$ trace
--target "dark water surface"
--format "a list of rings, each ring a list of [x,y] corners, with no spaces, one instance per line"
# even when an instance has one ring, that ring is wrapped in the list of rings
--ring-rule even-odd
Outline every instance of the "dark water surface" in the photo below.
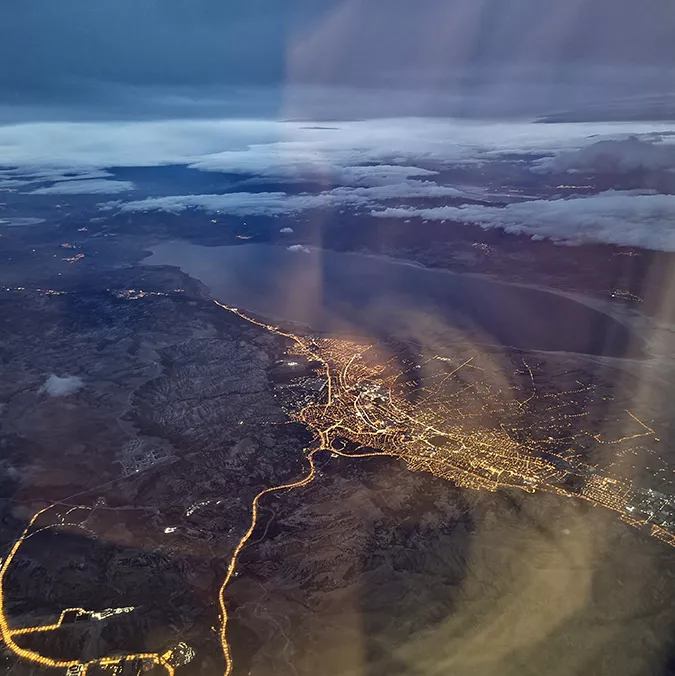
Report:
[[[427,269],[386,258],[313,249],[309,253],[263,244],[209,247],[174,240],[155,247],[145,264],[177,266],[209,287],[214,297],[224,303],[271,318],[304,324],[315,330],[339,334],[419,340],[421,344],[440,347],[458,340],[470,340],[477,343],[506,345],[527,350],[567,351],[610,356],[625,356],[634,342],[626,327],[608,315],[567,298],[549,292],[506,284],[474,276]]]

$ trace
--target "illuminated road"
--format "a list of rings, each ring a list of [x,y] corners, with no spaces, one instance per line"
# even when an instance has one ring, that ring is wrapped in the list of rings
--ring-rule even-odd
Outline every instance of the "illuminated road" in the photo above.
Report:
[[[297,481],[262,490],[255,496],[252,502],[252,508],[251,523],[248,529],[237,545],[230,561],[226,575],[219,592],[219,599],[221,618],[220,638],[226,663],[225,675],[230,676],[233,666],[230,647],[227,638],[228,615],[225,600],[225,591],[235,572],[239,556],[241,552],[253,533],[258,520],[258,507],[260,499],[264,496],[271,493],[303,487],[312,482],[317,474],[314,458],[315,454],[321,451],[329,451],[340,456],[348,458],[362,458],[394,455],[393,453],[375,452],[347,454],[332,448],[321,446],[309,451],[307,456],[310,467],[309,473]]]
[[[126,662],[136,661],[163,667],[169,675],[173,676],[175,669],[171,663],[172,651],[170,650],[163,654],[155,653],[139,653],[95,659],[87,662],[83,662],[76,658],[68,660],[56,660],[45,656],[37,652],[22,647],[16,642],[15,637],[38,633],[45,633],[61,628],[64,617],[71,612],[79,614],[89,612],[80,608],[70,608],[63,611],[55,624],[17,629],[10,628],[5,608],[4,588],[6,574],[20,548],[27,538],[34,534],[32,530],[40,517],[52,509],[52,505],[39,511],[34,515],[21,535],[16,541],[0,567],[0,634],[7,648],[18,657],[43,667],[65,669],[70,674],[86,674],[89,668],[95,665],[105,668],[120,665]],[[110,614],[116,614],[113,610]]]

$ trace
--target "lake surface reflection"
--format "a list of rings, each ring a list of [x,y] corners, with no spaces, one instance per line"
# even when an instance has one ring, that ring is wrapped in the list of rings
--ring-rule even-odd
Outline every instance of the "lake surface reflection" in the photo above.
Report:
[[[213,296],[222,302],[272,319],[296,322],[316,330],[342,335],[400,339],[438,348],[462,339],[482,344],[496,344],[531,350],[566,351],[624,357],[634,342],[626,327],[608,315],[567,298],[545,291],[506,284],[475,276],[428,269],[381,257],[321,250],[291,251],[286,248],[262,244],[209,247],[173,240],[155,247],[145,264],[177,266],[209,287]]]

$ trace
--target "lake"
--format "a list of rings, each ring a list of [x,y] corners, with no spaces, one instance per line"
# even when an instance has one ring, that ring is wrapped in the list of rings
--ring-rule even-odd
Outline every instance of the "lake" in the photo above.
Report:
[[[509,346],[526,350],[562,351],[622,357],[636,344],[627,327],[608,315],[571,299],[546,291],[499,282],[478,276],[425,268],[389,258],[316,249],[293,251],[277,246],[258,244],[210,247],[172,240],[154,247],[144,264],[176,266],[208,287],[214,297],[224,303],[274,320],[300,323],[318,331],[347,336],[365,336],[374,339],[395,338],[439,349],[459,341]]]

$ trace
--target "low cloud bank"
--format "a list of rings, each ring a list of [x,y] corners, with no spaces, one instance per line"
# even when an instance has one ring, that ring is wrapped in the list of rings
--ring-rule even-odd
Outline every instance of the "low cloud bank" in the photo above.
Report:
[[[101,209],[125,212],[163,211],[178,214],[194,209],[240,217],[257,216],[295,216],[315,209],[364,210],[379,216],[458,220],[564,242],[596,241],[675,251],[672,196],[605,193],[593,197],[547,201],[539,199],[501,207],[481,205],[457,205],[462,198],[490,198],[448,185],[449,168],[486,165],[496,160],[517,163],[536,172],[629,172],[641,169],[668,171],[675,167],[674,123],[614,122],[540,124],[518,121],[488,121],[416,118],[333,121],[327,126],[269,120],[174,120],[143,122],[33,123],[0,126],[0,146],[3,150],[0,185],[11,189],[28,185],[34,194],[121,194],[134,188],[130,181],[116,181],[106,168],[180,165],[201,171],[227,173],[282,183],[263,192],[177,195],[131,200],[112,199],[100,205]],[[420,209],[406,205],[420,199],[441,200],[448,206]],[[290,183],[303,185],[301,194],[285,188]]]
[[[128,202],[113,201],[101,205],[101,210],[117,210],[124,212],[162,211],[175,214],[179,214],[191,209],[199,209],[208,212],[226,214],[239,217],[252,216],[267,216],[271,217],[295,213],[328,205],[331,200],[327,196],[306,194],[296,195],[289,195],[283,192],[268,192],[254,193],[238,192],[240,193],[188,195],[160,197]]]
[[[499,207],[478,205],[446,206],[428,209],[392,208],[373,210],[372,215],[377,217],[410,219],[415,217],[428,220],[461,222],[475,224],[485,229],[498,228],[510,233],[527,235],[535,239],[549,239],[557,242],[573,244],[590,243],[604,243],[675,252],[675,195],[647,194],[637,194],[630,192],[607,191],[594,196],[572,199],[536,200]]]
[[[100,179],[98,180],[93,180],[73,180],[56,183],[52,186],[42,187],[31,191],[27,194],[42,195],[108,194],[114,194],[132,191],[135,187],[133,182],[129,181],[120,181]]]
[[[315,209],[349,207],[371,207],[382,201],[409,198],[440,197],[458,197],[464,195],[461,191],[449,186],[442,186],[428,181],[406,180],[398,183],[366,187],[340,187],[316,194],[310,193],[291,194],[282,192],[207,194],[170,196],[125,202],[115,201],[100,204],[101,209],[128,212],[163,211],[178,214],[190,209],[198,209],[213,213],[226,214],[239,217],[254,216],[266,216],[271,217],[296,214]]]
[[[47,379],[40,390],[53,397],[59,397],[71,395],[84,387],[84,383],[81,378],[74,376],[68,376],[60,377],[52,373]]]
[[[41,167],[21,165],[0,169],[0,188],[18,188],[43,183],[90,181],[105,179],[112,177],[111,173],[102,169],[83,167],[70,167],[48,166]]]
[[[400,118],[336,122],[327,127],[310,126],[305,123],[267,120],[188,120],[73,123],[69,122],[29,123],[0,126],[0,143],[3,167],[13,168],[13,176],[4,176],[8,180],[21,180],[21,173],[91,171],[114,167],[184,165],[210,172],[243,173],[257,176],[314,178],[335,184],[375,185],[403,178],[429,176],[429,165],[487,161],[504,153],[557,153],[579,149],[601,140],[663,133],[673,129],[672,123],[616,123],[534,124],[518,121],[490,122],[421,118]]]
[[[625,139],[614,139],[598,141],[575,151],[562,151],[554,157],[545,159],[537,163],[534,171],[543,172],[555,171],[582,172],[624,173],[639,170],[652,170],[656,171],[675,170],[675,143],[672,137],[666,135],[667,143],[660,137],[657,142],[633,136]]]

